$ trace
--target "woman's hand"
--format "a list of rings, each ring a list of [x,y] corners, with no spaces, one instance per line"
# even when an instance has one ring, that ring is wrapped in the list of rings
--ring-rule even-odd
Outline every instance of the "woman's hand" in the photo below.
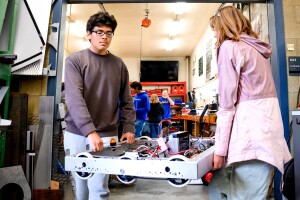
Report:
[[[213,170],[216,170],[222,168],[224,164],[225,157],[223,156],[219,156],[214,154],[213,163],[212,162],[213,168]]]

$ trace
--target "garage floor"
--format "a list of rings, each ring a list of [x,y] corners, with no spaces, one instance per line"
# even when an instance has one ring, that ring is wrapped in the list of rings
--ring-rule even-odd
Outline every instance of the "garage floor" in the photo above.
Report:
[[[135,199],[150,200],[181,200],[185,199],[194,200],[209,200],[207,187],[202,185],[188,185],[184,187],[177,188],[172,186],[165,180],[143,179],[137,179],[137,182],[133,186],[128,186],[111,179],[110,184],[110,189],[111,193],[110,200],[131,200]],[[72,192],[71,186],[65,188],[65,200],[75,200]]]

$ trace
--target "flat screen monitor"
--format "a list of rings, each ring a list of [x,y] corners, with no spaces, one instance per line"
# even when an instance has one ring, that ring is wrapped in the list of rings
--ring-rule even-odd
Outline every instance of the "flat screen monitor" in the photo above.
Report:
[[[193,109],[193,102],[185,102],[181,103],[181,108],[185,107],[185,108],[189,109]]]
[[[178,75],[179,61],[141,61],[140,70],[140,82],[171,82],[178,81]]]

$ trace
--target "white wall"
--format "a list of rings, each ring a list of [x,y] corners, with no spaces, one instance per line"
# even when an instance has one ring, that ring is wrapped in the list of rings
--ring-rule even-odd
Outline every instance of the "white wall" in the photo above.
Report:
[[[197,45],[191,56],[191,62],[190,73],[189,75],[191,83],[190,84],[190,89],[195,88],[199,88],[206,84],[206,64],[207,66],[206,55],[208,46],[209,44],[212,51],[211,70],[211,74],[210,78],[214,77],[217,73],[216,56],[216,51],[214,46],[215,42],[214,34],[210,27],[207,27],[205,33]],[[198,63],[199,65],[199,60],[202,56],[203,58],[203,73],[200,77],[199,74],[199,70]],[[193,76],[193,69],[195,69],[195,73]]]
[[[210,103],[215,100],[216,94],[218,94],[218,83],[216,55],[215,42],[214,34],[210,27],[208,26],[203,36],[197,45],[191,56],[191,63],[189,66],[189,70],[188,75],[190,82],[187,91],[192,90],[192,88],[196,88],[196,107],[201,107],[208,103]],[[261,40],[268,42],[268,27],[267,8],[267,4],[251,4],[251,6],[246,9],[244,13],[246,17],[250,18],[254,31],[258,32]],[[206,77],[206,54],[208,45],[211,45],[212,49],[211,70],[210,77]],[[203,73],[200,77],[199,75],[198,60],[203,56]],[[208,81],[207,79],[213,79]],[[251,11],[249,13],[249,8]],[[250,13],[250,17],[248,16]]]
[[[190,86],[188,90],[192,90],[192,88],[196,88],[196,107],[203,107],[205,104],[210,103],[215,100],[215,96],[218,92],[217,71],[216,54],[215,43],[216,39],[214,38],[214,34],[210,27],[207,27],[205,33],[197,45],[191,56],[191,63],[189,69]],[[207,63],[206,56],[208,48],[211,48],[212,54],[212,58],[210,63],[211,65],[211,70],[210,77],[206,77],[206,70]],[[203,56],[203,74],[199,76],[199,59]],[[213,79],[208,81],[207,79]],[[194,75],[192,74],[195,70]]]
[[[66,49],[65,47],[64,49],[64,60],[63,64],[62,77],[62,82],[64,82],[65,74],[65,60],[68,56],[70,54]]]

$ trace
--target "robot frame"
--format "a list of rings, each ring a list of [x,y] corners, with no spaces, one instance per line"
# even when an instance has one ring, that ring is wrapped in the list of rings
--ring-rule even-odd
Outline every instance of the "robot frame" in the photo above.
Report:
[[[83,152],[76,155],[66,155],[65,160],[65,170],[75,172],[82,179],[89,179],[94,173],[115,174],[121,183],[130,184],[135,182],[137,178],[163,179],[168,181],[172,186],[178,187],[182,187],[189,184],[190,180],[196,180],[200,179],[212,169],[212,162],[214,150],[214,140],[211,138],[192,139],[188,133],[184,131],[171,134],[165,138],[154,139],[148,138],[146,140],[142,138],[136,139],[135,143],[131,144],[123,143],[119,143],[115,146],[105,146],[104,150],[100,152]]]

